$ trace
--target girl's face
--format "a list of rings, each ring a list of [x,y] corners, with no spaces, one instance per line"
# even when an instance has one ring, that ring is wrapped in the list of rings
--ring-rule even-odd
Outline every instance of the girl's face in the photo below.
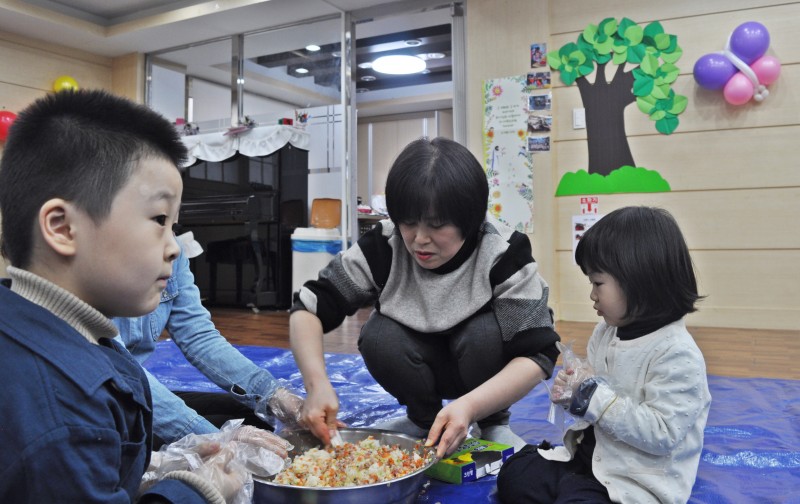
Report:
[[[592,285],[590,299],[594,302],[593,307],[597,312],[597,315],[603,317],[606,323],[611,326],[620,327],[631,321],[623,319],[627,309],[627,301],[624,293],[621,287],[615,278],[607,273],[599,272],[590,272],[588,277]]]
[[[435,269],[445,264],[456,255],[465,241],[458,226],[450,224],[440,224],[426,220],[421,222],[407,223],[400,223],[399,228],[405,245],[408,251],[422,268],[429,269]]]

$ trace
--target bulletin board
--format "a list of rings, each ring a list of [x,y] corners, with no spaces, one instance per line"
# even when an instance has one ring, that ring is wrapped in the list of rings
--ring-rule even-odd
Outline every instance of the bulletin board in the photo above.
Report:
[[[528,126],[529,90],[527,75],[491,79],[483,82],[483,160],[489,184],[489,212],[502,223],[518,231],[525,233],[533,233],[533,154],[529,151],[527,130]]]

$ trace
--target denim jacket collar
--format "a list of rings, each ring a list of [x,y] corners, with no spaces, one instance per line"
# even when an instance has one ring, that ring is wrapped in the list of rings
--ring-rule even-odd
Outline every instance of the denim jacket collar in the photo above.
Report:
[[[4,282],[0,289],[0,306],[17,314],[15,325],[10,325],[5,317],[0,317],[0,331],[18,344],[39,355],[61,371],[88,395],[94,394],[105,382],[112,381],[114,386],[121,391],[132,394],[134,400],[144,407],[149,408],[143,389],[140,384],[143,378],[143,373],[139,366],[117,342],[106,338],[99,339],[99,345],[90,345],[84,336],[62,319],[51,312],[13,292],[8,287],[8,282]],[[45,338],[32,338],[32,327],[58,327],[57,332],[50,331]],[[72,359],[64,357],[74,355],[75,346],[82,346],[86,348],[80,359]],[[110,358],[123,361],[115,369],[110,362]]]

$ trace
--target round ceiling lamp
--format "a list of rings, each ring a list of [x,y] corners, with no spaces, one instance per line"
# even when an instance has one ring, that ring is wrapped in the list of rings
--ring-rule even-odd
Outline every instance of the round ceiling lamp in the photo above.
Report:
[[[426,65],[425,61],[418,57],[407,55],[391,55],[380,57],[373,61],[372,68],[375,71],[380,73],[400,75],[418,73],[425,69]]]

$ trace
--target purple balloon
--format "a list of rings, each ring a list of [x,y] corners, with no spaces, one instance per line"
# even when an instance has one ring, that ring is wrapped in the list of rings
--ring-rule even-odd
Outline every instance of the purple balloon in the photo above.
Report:
[[[712,53],[701,56],[696,62],[694,66],[693,72],[695,80],[701,87],[712,90],[722,89],[728,81],[738,71],[735,67],[724,55]]]
[[[770,44],[770,37],[766,27],[760,23],[751,21],[740,25],[732,32],[730,40],[730,50],[748,65],[762,56],[767,50]]]

